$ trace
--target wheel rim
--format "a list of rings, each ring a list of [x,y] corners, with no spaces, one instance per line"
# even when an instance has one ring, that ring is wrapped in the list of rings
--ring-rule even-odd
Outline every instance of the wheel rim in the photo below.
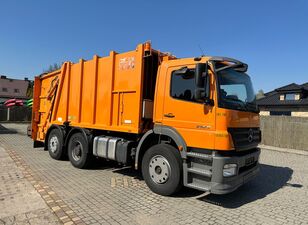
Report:
[[[73,145],[72,154],[72,156],[75,161],[79,161],[80,160],[82,156],[82,152],[83,148],[81,143],[79,141],[75,141]]]
[[[50,140],[50,142],[49,146],[52,153],[55,153],[57,150],[59,145],[59,141],[57,137],[56,136],[52,136]]]
[[[166,158],[160,155],[158,155],[153,157],[152,157],[149,164],[149,173],[151,178],[154,182],[158,184],[162,184],[166,182],[169,178],[171,174],[171,168],[169,163]]]

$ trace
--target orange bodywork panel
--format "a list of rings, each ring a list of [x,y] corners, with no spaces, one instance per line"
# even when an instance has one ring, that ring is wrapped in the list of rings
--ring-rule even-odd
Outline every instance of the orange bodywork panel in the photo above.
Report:
[[[106,57],[101,57],[95,56],[92,60],[86,61],[81,59],[79,62],[74,64],[69,62],[64,63],[60,70],[35,78],[32,132],[32,138],[35,140],[43,141],[47,131],[51,124],[63,125],[65,122],[69,122],[70,126],[134,133],[136,134],[142,132],[142,92],[143,68],[144,54],[151,50],[149,44],[139,44],[136,50],[119,54],[113,51]]]
[[[189,101],[185,101],[171,97],[170,93],[171,81],[171,76],[172,72],[186,66],[189,68],[194,68],[197,62],[193,58],[188,59],[180,59],[163,62],[160,68],[160,75],[158,79],[156,90],[158,90],[155,97],[155,107],[154,122],[157,123],[175,128],[180,134],[186,142],[187,146],[192,147],[201,148],[214,149],[215,127],[215,113],[216,107],[207,106],[202,103],[193,102]],[[212,98],[216,100],[215,89],[215,79],[212,79],[211,88]],[[167,117],[165,116],[171,113],[174,117]]]
[[[213,150],[221,150],[226,151],[234,149],[232,138],[228,130],[229,127],[259,127],[259,116],[257,113],[236,111],[236,110],[218,108],[216,78],[209,70],[209,74],[211,78],[210,89],[211,97],[214,101],[214,105],[211,106],[196,102],[185,101],[171,97],[171,79],[172,72],[186,66],[189,68],[194,68],[196,63],[207,62],[210,58],[206,57],[202,57],[202,60],[196,62],[193,58],[172,60],[170,61],[162,62],[159,72],[158,80],[156,84],[155,102],[154,123],[172,127],[178,131],[185,141],[187,146],[197,148]],[[166,115],[172,114],[171,118],[166,116]]]

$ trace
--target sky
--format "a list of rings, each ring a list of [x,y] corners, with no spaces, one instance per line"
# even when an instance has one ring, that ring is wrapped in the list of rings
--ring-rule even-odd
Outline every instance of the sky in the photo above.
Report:
[[[152,46],[156,49],[174,54],[179,58],[199,56],[203,54],[213,56],[224,56],[239,59],[249,65],[248,73],[253,81],[255,91],[262,89],[266,92],[293,82],[300,84],[308,82],[308,1],[304,0],[291,1],[283,0],[260,0],[256,1],[238,0],[219,0],[215,1],[203,0],[177,1],[157,0],[153,1],[139,0],[132,1],[68,0],[29,0],[25,1],[7,0],[0,0],[0,74],[17,79],[27,77],[32,78],[40,74],[52,64],[67,61],[77,62],[80,58],[91,59],[93,55],[106,56],[112,50],[121,52],[133,50],[140,43],[151,40]]]

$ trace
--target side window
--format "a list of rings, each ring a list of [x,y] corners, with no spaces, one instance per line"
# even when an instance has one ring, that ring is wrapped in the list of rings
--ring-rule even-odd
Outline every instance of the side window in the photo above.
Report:
[[[171,78],[171,96],[174,98],[183,100],[187,101],[196,102],[195,97],[195,87],[196,89],[195,80],[195,71],[191,69],[186,74],[182,75],[176,74],[175,72],[177,71],[173,71]]]

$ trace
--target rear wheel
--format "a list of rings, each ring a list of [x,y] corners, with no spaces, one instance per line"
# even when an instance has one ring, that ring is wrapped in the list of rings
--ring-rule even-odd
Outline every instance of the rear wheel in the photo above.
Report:
[[[89,164],[91,159],[91,155],[89,153],[89,148],[88,143],[83,134],[79,133],[75,133],[70,137],[68,145],[68,156],[71,163],[74,167],[79,168],[87,168]]]
[[[62,132],[58,129],[56,128],[52,130],[51,131],[48,138],[48,151],[50,156],[54,159],[58,160],[63,159],[65,155],[65,151],[63,149],[63,137]]]
[[[151,190],[156,193],[162,195],[168,196],[173,194],[177,192],[182,186],[182,160],[180,155],[177,149],[172,146],[165,144],[159,144],[151,147],[145,154],[142,161],[142,171],[143,177],[146,183]]]

